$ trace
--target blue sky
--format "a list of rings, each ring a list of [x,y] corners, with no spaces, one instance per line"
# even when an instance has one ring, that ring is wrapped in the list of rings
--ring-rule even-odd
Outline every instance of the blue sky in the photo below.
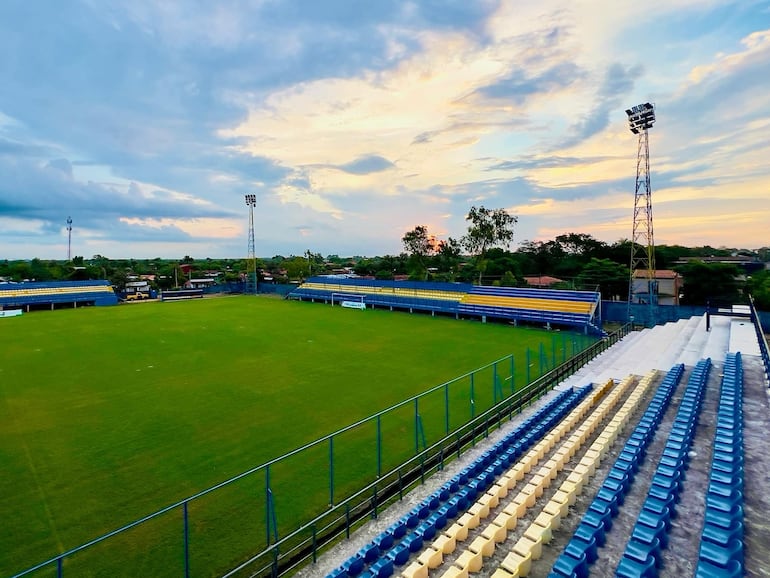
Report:
[[[584,232],[610,243],[631,236],[636,139],[627,129],[624,109],[645,101],[655,102],[658,121],[650,135],[656,243],[760,248],[770,241],[770,1],[650,0],[646,2],[442,0],[164,0],[2,0],[0,16],[0,258],[66,258],[66,218],[73,218],[73,255],[118,257],[244,257],[247,249],[246,193],[256,193],[256,248],[259,256],[302,254],[376,255],[400,253],[402,234],[420,224],[441,238],[462,236],[471,205],[508,209],[519,217],[514,242],[549,239],[566,232]]]

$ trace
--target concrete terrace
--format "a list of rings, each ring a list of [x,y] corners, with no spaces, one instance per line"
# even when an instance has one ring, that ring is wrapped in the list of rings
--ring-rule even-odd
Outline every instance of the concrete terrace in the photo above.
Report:
[[[503,578],[515,576],[547,576],[566,547],[666,375],[676,364],[684,364],[684,372],[647,448],[645,457],[606,533],[606,542],[597,551],[599,560],[588,566],[591,576],[615,576],[643,506],[668,439],[689,390],[688,381],[699,361],[710,358],[712,363],[702,395],[679,500],[670,521],[667,546],[661,550],[660,576],[694,576],[699,558],[720,398],[720,388],[727,352],[740,352],[743,365],[743,437],[744,465],[743,506],[743,551],[746,575],[770,577],[770,521],[770,460],[765,449],[765,435],[770,429],[770,409],[767,382],[753,326],[747,319],[713,316],[707,332],[705,315],[634,332],[593,360],[540,401],[407,496],[298,574],[304,577],[329,576],[409,512],[515,430],[523,422],[563,392],[593,384],[593,391],[549,434],[550,442],[541,442],[518,462],[529,460],[532,469],[512,464],[477,500],[461,510],[418,549],[414,549],[405,563],[393,565],[392,575],[419,578],[473,576]],[[579,485],[546,532],[536,524],[559,499],[561,489]],[[533,539],[533,528],[543,534],[530,561],[519,564],[521,547]],[[390,567],[373,559],[357,575],[387,575]],[[524,507],[522,495],[537,486],[537,494]],[[593,473],[585,469],[591,455]],[[569,457],[563,447],[572,443]],[[458,529],[458,519],[466,524]]]

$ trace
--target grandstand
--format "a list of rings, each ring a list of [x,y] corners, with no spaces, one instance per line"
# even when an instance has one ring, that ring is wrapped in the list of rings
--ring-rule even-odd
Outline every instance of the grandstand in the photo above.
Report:
[[[454,315],[459,317],[532,323],[578,328],[588,333],[601,334],[600,307],[600,294],[596,292],[478,286],[461,283],[441,283],[312,277],[289,294],[286,298],[334,303],[336,295],[342,297],[346,295],[361,297],[367,306]]]
[[[533,409],[497,432],[489,441],[442,471],[299,574],[303,576],[400,576],[404,578],[490,576],[497,578],[529,576],[570,577],[603,576],[643,577],[680,575],[702,577],[758,575],[770,567],[764,519],[770,506],[764,437],[769,428],[767,342],[745,318],[725,316],[695,317],[631,333],[562,383]]]
[[[0,284],[0,310],[21,309],[25,311],[71,307],[113,305],[119,301],[108,280],[96,280],[94,281],[62,281],[14,283]]]

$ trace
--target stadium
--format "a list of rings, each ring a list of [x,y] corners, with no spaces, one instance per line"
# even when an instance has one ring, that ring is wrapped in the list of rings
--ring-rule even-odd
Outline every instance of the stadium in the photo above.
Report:
[[[20,361],[2,369],[8,380],[29,382],[32,399],[48,398],[79,417],[75,432],[55,428],[55,414],[40,403],[37,423],[9,423],[6,439],[30,442],[26,459],[11,457],[7,488],[29,485],[28,500],[8,509],[20,523],[2,538],[13,562],[1,571],[12,576],[64,575],[309,576],[517,576],[660,575],[735,576],[753,574],[770,565],[762,540],[767,482],[762,439],[767,427],[768,352],[758,313],[752,307],[708,312],[640,330],[626,325],[609,334],[602,330],[600,296],[595,293],[316,277],[307,280],[281,300],[248,296],[73,311],[79,306],[114,304],[111,289],[98,282],[17,285],[0,293],[2,309],[26,312],[2,323],[16,335],[3,346],[16,354],[47,332],[54,342],[38,346],[49,354],[51,372],[35,369],[35,350],[12,356]],[[299,390],[289,388],[285,371],[270,374],[263,359],[250,363],[253,335],[244,328],[244,310],[259,319],[266,359],[292,359]],[[68,435],[81,480],[68,480],[56,470],[55,457],[32,454]],[[282,383],[274,397],[248,397],[264,411],[241,407],[239,376],[258,370],[264,374],[246,384]],[[164,406],[160,389],[173,392],[174,407],[134,427],[127,418],[138,398]],[[165,339],[146,338],[146,348],[120,346],[121,333],[139,331],[152,320],[165,326]],[[106,405],[109,387],[92,385],[111,368],[120,406],[80,414],[81,406]],[[55,378],[86,347],[90,368],[78,370],[75,381]],[[293,436],[292,414],[315,425],[316,439]],[[229,446],[198,445],[202,429],[233,438]],[[173,429],[167,454],[147,443],[131,448],[129,440],[161,439]],[[372,388],[342,387],[340,375],[367,375]],[[209,417],[189,413],[179,387],[198,404],[205,398]],[[177,462],[180,425],[187,432],[190,462]],[[166,359],[172,375],[141,386],[139,379],[161,370]],[[216,396],[197,387],[193,376],[223,387]],[[248,436],[254,421],[267,423],[273,432]],[[223,338],[215,326],[237,327],[237,341]],[[157,503],[163,483],[176,484],[165,503]],[[395,388],[420,366],[411,390]],[[319,359],[335,359],[334,367],[316,374]],[[290,409],[289,415],[271,421],[277,404]],[[206,375],[209,356],[225,362]],[[213,470],[199,475],[191,463],[209,464]],[[74,309],[46,314],[25,314],[36,309]],[[457,341],[426,343],[436,333]],[[176,470],[167,483],[160,480],[165,469]],[[408,353],[423,349],[426,357],[412,359]],[[404,349],[390,349],[389,341],[403,342]],[[323,357],[309,358],[317,344]],[[327,414],[320,399],[333,401]],[[115,481],[104,499],[97,495]],[[232,360],[225,352],[242,349]]]

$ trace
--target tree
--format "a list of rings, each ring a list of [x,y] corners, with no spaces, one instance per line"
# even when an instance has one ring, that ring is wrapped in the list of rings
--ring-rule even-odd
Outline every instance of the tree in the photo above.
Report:
[[[692,261],[685,265],[679,266],[675,270],[683,275],[684,281],[682,289],[683,296],[680,302],[684,305],[705,305],[709,303],[713,305],[731,305],[740,301],[737,278],[740,272],[735,265],[720,263],[706,263],[702,261]]]
[[[413,230],[406,232],[402,238],[402,242],[406,251],[411,257],[413,273],[417,276],[425,276],[427,279],[427,270],[426,259],[431,255],[435,253],[438,243],[435,236],[429,235],[427,227],[423,225],[418,225]]]
[[[435,261],[440,272],[444,273],[449,281],[454,282],[461,260],[461,242],[449,236],[446,241],[442,240],[438,242]]]
[[[506,271],[502,277],[500,281],[500,285],[504,287],[517,287],[518,283],[517,279],[511,271]]]
[[[502,245],[507,248],[513,239],[514,227],[518,220],[516,216],[511,215],[504,209],[487,209],[483,206],[476,207],[472,206],[466,218],[470,223],[467,233],[462,240],[462,244],[469,252],[477,257],[477,268],[479,272],[478,282],[481,284],[482,275],[486,265],[485,260],[489,248]]]
[[[770,311],[770,271],[764,270],[753,273],[747,280],[747,285],[746,290],[754,299],[755,305],[758,310],[765,311]]]
[[[303,280],[307,277],[309,270],[309,263],[306,258],[298,256],[293,256],[283,262],[282,266],[286,271],[287,275],[290,280]]]
[[[580,255],[586,257],[602,257],[606,251],[607,244],[594,238],[590,234],[576,233],[567,233],[556,237],[555,241],[561,246],[565,253],[572,255]]]
[[[312,276],[315,272],[319,274],[323,271],[324,267],[324,260],[323,256],[319,253],[314,253],[309,249],[305,251],[304,256],[308,263],[308,276]]]
[[[628,267],[617,263],[609,259],[602,259],[592,258],[583,268],[576,280],[579,285],[585,289],[592,290],[598,286],[604,298],[613,299],[617,297],[624,299],[628,296],[628,287],[630,272]]]

